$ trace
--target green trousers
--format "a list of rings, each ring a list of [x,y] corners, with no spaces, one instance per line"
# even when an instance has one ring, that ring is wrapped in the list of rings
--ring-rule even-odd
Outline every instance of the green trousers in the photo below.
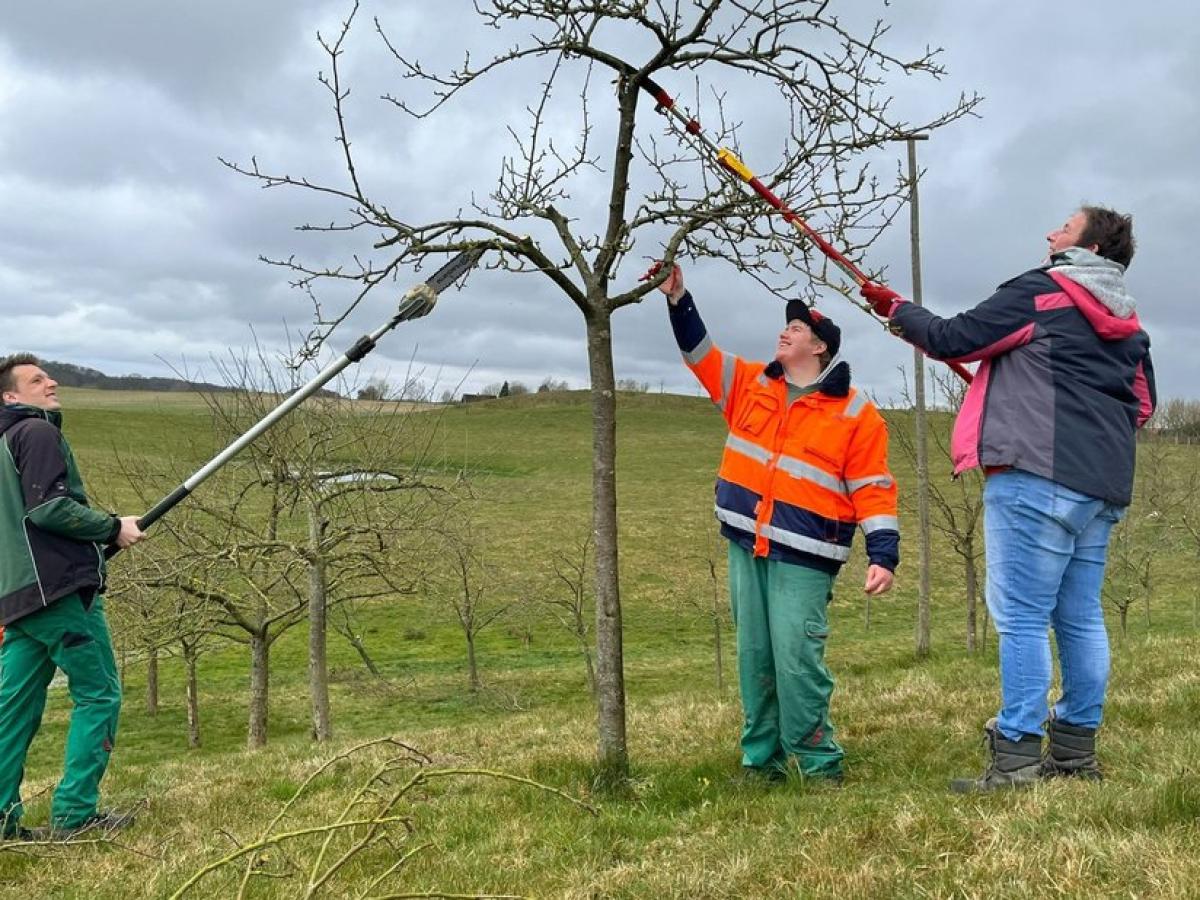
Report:
[[[741,740],[743,766],[766,770],[783,770],[794,764],[803,774],[818,777],[840,777],[844,751],[836,742],[828,714],[834,680],[823,659],[829,630],[826,612],[834,576],[806,567],[757,557],[731,542],[729,546],[729,583],[736,634],[739,680],[744,716]]]
[[[96,596],[86,607],[80,594],[72,594],[6,627],[0,651],[0,819],[6,832],[14,831],[23,813],[20,792],[28,750],[41,722],[50,681],[58,668],[65,673],[73,706],[67,738],[63,776],[53,795],[50,823],[59,828],[76,828],[97,811],[98,786],[107,766],[114,743],[121,700],[121,691],[101,596]]]

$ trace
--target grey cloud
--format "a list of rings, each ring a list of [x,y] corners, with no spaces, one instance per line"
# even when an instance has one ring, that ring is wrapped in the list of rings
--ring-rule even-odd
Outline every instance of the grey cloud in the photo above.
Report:
[[[370,253],[371,234],[300,234],[293,226],[342,217],[347,201],[284,190],[263,191],[219,166],[216,156],[345,185],[328,95],[315,80],[328,63],[313,39],[317,30],[330,37],[351,4],[316,0],[179,5],[137,0],[104,6],[77,1],[13,5],[0,26],[0,207],[0,309],[22,342],[39,353],[122,372],[162,373],[160,358],[203,365],[210,354],[251,343],[251,328],[265,344],[280,348],[309,326],[310,304],[281,271],[257,263],[259,253],[333,266]],[[983,299],[997,283],[1040,261],[1046,232],[1083,199],[1134,211],[1141,248],[1128,277],[1154,341],[1162,394],[1194,396],[1200,373],[1186,275],[1196,183],[1198,19],[1180,0],[1164,3],[1156,15],[1132,15],[1127,5],[1105,0],[1068,19],[1037,8],[913,0],[884,12],[896,21],[888,42],[910,53],[927,43],[945,46],[950,75],[940,83],[896,80],[897,108],[917,122],[964,90],[986,94],[982,120],[958,122],[922,145],[922,232],[926,304],[948,315]],[[442,68],[496,44],[497,35],[473,25],[470,10],[365,2],[342,63],[352,93],[346,109],[364,184],[402,220],[444,217],[486,196],[512,143],[504,127],[522,128],[543,67],[528,65],[469,92],[428,120],[412,120],[377,99],[386,90],[415,99],[419,86],[403,81],[374,34],[370,17],[378,12],[392,36]],[[545,278],[479,271],[463,292],[447,295],[428,318],[399,327],[365,365],[398,377],[411,366],[447,384],[466,376],[469,387],[506,379],[535,383],[549,374],[583,386],[588,378],[580,313]],[[687,263],[688,275],[714,337],[726,348],[759,359],[772,351],[780,304],[744,275],[712,263]],[[614,354],[618,374],[692,395],[695,385],[678,360],[659,295],[614,317]],[[821,304],[845,329],[845,350],[860,384],[885,398],[897,395],[898,367],[911,364],[911,350],[831,294]],[[672,89],[711,117],[714,91],[729,90],[727,111],[746,125],[743,150],[754,167],[769,170],[786,123],[772,123],[752,85],[708,83],[706,69],[674,78]],[[330,344],[339,349],[383,319],[414,275],[408,271],[370,296]],[[884,268],[897,289],[909,291],[907,219],[903,215],[863,263]],[[564,207],[587,232],[600,220],[607,194],[603,175],[579,179]],[[556,97],[555,137],[565,145],[578,129],[575,71]],[[621,288],[632,283],[655,248],[648,242],[623,266]],[[662,121],[645,109],[642,135],[670,147]],[[347,290],[333,285],[320,293],[329,309],[346,300]],[[878,171],[889,180],[904,149],[897,144],[894,159],[881,154]],[[594,146],[606,154],[613,137],[598,120]],[[653,186],[639,174],[634,194]]]

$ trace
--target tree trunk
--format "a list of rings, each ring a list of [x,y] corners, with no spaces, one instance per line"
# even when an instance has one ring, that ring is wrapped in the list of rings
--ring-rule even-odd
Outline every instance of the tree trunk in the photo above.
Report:
[[[611,314],[599,298],[587,320],[587,331],[593,426],[593,531],[596,572],[596,671],[598,722],[598,761],[602,780],[624,781],[628,773],[624,674],[623,669],[623,633],[619,586],[616,480],[616,398],[611,345]]]
[[[376,677],[382,677],[381,673],[377,665],[369,654],[361,638],[354,630],[348,620],[345,629],[337,629],[347,640],[356,651],[369,672]]]
[[[595,699],[597,695],[596,675],[590,648],[585,641],[582,649],[585,665],[585,674],[588,692]]]
[[[978,593],[978,575],[973,550],[973,542],[968,541],[965,554],[964,565],[967,596],[967,650],[973,654],[976,650]]]
[[[309,585],[310,589],[308,605],[309,631],[308,662],[312,725],[312,739],[318,742],[326,742],[332,738],[329,693],[327,652],[327,593],[326,568],[321,546],[325,523],[318,505],[314,505],[309,514]]]
[[[475,634],[468,628],[465,633],[466,636],[469,688],[472,693],[478,693],[481,688],[477,664],[475,645]]]
[[[146,710],[149,716],[154,717],[158,715],[159,701],[159,683],[158,648],[150,648],[148,656],[147,665]]]
[[[265,626],[261,631],[250,633],[251,659],[251,670],[247,745],[250,750],[265,747],[267,740],[269,665],[269,651],[270,647]]]
[[[588,631],[585,625],[582,607],[576,607],[573,612],[574,618],[574,635],[579,646],[579,650],[585,664],[586,685],[590,695],[596,699],[596,679],[590,644],[588,637]]]
[[[914,412],[916,471],[918,506],[918,571],[919,575],[918,604],[915,628],[915,653],[918,658],[928,657],[931,649],[931,549],[930,502],[924,356],[920,350],[914,349]],[[917,306],[923,305],[923,297],[919,229],[919,196],[916,151],[916,137],[909,135],[907,142],[912,288],[912,302]]]
[[[1120,607],[1120,623],[1122,638],[1127,637],[1127,622],[1128,606],[1124,605]]]
[[[724,690],[723,655],[721,621],[719,615],[719,610],[714,610],[714,616],[713,620],[714,630],[714,649],[716,682],[718,693],[723,694]]]
[[[198,697],[197,661],[198,655],[196,645],[183,641],[182,648],[186,671],[186,702],[188,741],[189,748],[199,748],[201,744],[201,736],[199,716]]]

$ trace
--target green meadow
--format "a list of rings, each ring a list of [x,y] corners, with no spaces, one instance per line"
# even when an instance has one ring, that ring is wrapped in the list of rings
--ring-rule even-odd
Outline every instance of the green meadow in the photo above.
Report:
[[[199,658],[201,747],[187,747],[183,664],[171,657],[161,662],[159,711],[147,714],[145,659],[118,633],[126,695],[118,746],[103,787],[106,804],[139,808],[137,825],[108,842],[29,847],[0,845],[0,897],[165,898],[202,870],[268,834],[297,833],[201,877],[187,897],[303,897],[325,833],[302,836],[331,822],[380,765],[394,786],[418,770],[386,765],[394,746],[358,746],[390,736],[428,756],[427,769],[449,773],[417,781],[395,807],[394,838],[347,859],[314,897],[515,896],[580,898],[935,897],[1200,897],[1200,635],[1194,620],[1200,552],[1171,522],[1200,466],[1200,447],[1153,446],[1165,512],[1135,507],[1130,515],[1154,523],[1133,533],[1154,572],[1148,597],[1129,608],[1127,635],[1110,610],[1114,670],[1100,748],[1107,779],[1102,784],[1051,782],[1017,794],[964,798],[947,792],[949,779],[982,770],[981,727],[997,703],[995,635],[967,653],[962,563],[943,539],[934,540],[932,654],[914,658],[916,515],[904,510],[905,555],[893,593],[864,607],[861,546],[837,581],[827,659],[837,679],[832,716],[847,754],[847,782],[838,790],[800,780],[770,785],[740,780],[737,736],[740,723],[732,635],[722,620],[724,684],[718,685],[711,608],[714,589],[724,604],[723,550],[711,513],[712,483],[724,434],[722,419],[705,399],[655,394],[620,394],[618,484],[631,782],[621,791],[594,786],[595,716],[578,647],[544,601],[565,591],[554,561],[575,558],[589,529],[591,433],[585,392],[519,397],[413,413],[428,434],[426,464],[440,479],[469,479],[488,575],[488,600],[509,610],[477,638],[482,690],[468,691],[464,638],[445,599],[432,594],[375,599],[356,613],[365,645],[382,676],[372,676],[347,640],[329,634],[334,740],[318,746],[310,739],[305,625],[282,636],[271,652],[269,744],[246,751],[247,648],[226,642]],[[154,499],[218,448],[206,405],[191,396],[64,390],[65,428],[94,494],[125,512],[140,512],[138,494],[122,472],[144,472],[141,492]],[[60,765],[70,702],[56,688],[27,771],[28,825],[43,824]],[[272,821],[319,766],[340,754],[348,756],[313,779],[273,830]],[[902,491],[914,489],[913,468],[892,454]],[[892,431],[913,427],[909,413],[887,412]],[[116,585],[127,562],[117,557],[109,573]]]

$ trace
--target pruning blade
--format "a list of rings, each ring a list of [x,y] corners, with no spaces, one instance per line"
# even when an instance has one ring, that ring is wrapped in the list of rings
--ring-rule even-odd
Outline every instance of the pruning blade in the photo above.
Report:
[[[476,265],[484,252],[485,248],[479,247],[474,247],[459,253],[437,270],[426,282],[433,290],[439,294]]]

